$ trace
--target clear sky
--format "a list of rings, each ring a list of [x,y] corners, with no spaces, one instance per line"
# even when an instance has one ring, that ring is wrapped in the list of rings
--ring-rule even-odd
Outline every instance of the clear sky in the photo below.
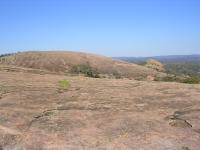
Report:
[[[0,53],[6,53],[27,50],[73,50],[87,52],[97,53],[109,56],[143,56],[162,55],[185,54],[200,54],[200,0],[0,0]]]

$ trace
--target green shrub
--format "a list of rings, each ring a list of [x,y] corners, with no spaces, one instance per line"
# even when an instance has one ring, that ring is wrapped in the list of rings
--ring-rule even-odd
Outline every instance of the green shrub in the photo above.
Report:
[[[73,74],[83,74],[88,77],[99,78],[99,71],[98,73],[97,69],[91,67],[91,66],[87,64],[84,64],[80,65],[75,65],[71,67],[69,72]]]
[[[115,72],[114,71],[113,76],[117,79],[121,79],[123,77],[119,74],[121,73]]]
[[[183,83],[194,84],[200,84],[200,77],[190,77],[182,81]]]
[[[165,64],[166,73],[167,71],[170,74],[182,75],[185,74],[183,75],[196,76],[200,76],[200,61],[187,61],[189,62],[185,61],[183,62],[179,61],[181,62],[170,62]]]
[[[172,75],[168,75],[164,77],[156,77],[155,80],[156,81],[172,82],[176,82],[190,84],[200,84],[200,77],[192,77],[180,76]]]
[[[172,75],[166,75],[168,76],[161,77],[157,77],[153,80],[158,81],[171,82],[180,82],[180,78],[176,77],[178,76]]]
[[[180,80],[175,76],[167,76],[163,78],[163,81],[170,82],[176,82]]]
[[[58,82],[59,90],[67,90],[68,89],[70,85],[69,81],[65,80],[61,80]]]

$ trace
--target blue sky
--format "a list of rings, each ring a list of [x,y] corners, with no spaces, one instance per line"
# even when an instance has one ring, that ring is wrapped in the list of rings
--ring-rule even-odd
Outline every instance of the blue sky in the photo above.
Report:
[[[0,0],[0,53],[5,53],[28,50],[73,50],[86,52],[97,53],[109,56],[143,56],[185,54],[200,54],[200,0]]]

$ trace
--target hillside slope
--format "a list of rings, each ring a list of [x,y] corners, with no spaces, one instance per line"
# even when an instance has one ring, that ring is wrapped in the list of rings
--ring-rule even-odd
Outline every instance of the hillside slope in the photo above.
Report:
[[[43,52],[27,52],[17,53],[13,55],[1,58],[1,64],[12,65],[29,68],[37,69],[46,70],[54,72],[64,72],[67,70],[72,66],[82,64],[88,64],[92,67],[96,68],[101,74],[118,74],[123,77],[134,78],[145,78],[148,76],[154,76],[159,73],[151,69],[134,64],[126,62],[114,60],[108,57],[92,54],[77,52],[58,52],[50,51],[46,52],[42,51]]]

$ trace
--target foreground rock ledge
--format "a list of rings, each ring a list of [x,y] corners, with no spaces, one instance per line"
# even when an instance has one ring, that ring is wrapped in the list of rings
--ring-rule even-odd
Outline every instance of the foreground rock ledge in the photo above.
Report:
[[[160,150],[179,149],[186,147],[192,150],[198,150],[200,146],[200,98],[200,85],[190,85],[174,83],[150,82],[119,79],[95,79],[80,77],[70,77],[59,75],[42,74],[44,75],[31,73],[19,72],[0,71],[0,144],[3,149],[27,149],[31,150],[40,149],[56,150],[77,149],[126,149],[149,150],[156,149]],[[178,116],[187,121],[193,126],[188,128],[179,128],[169,125],[169,119],[165,118],[177,112],[183,112]],[[58,92],[58,81],[63,79],[68,80],[71,85],[69,89],[63,92]]]

